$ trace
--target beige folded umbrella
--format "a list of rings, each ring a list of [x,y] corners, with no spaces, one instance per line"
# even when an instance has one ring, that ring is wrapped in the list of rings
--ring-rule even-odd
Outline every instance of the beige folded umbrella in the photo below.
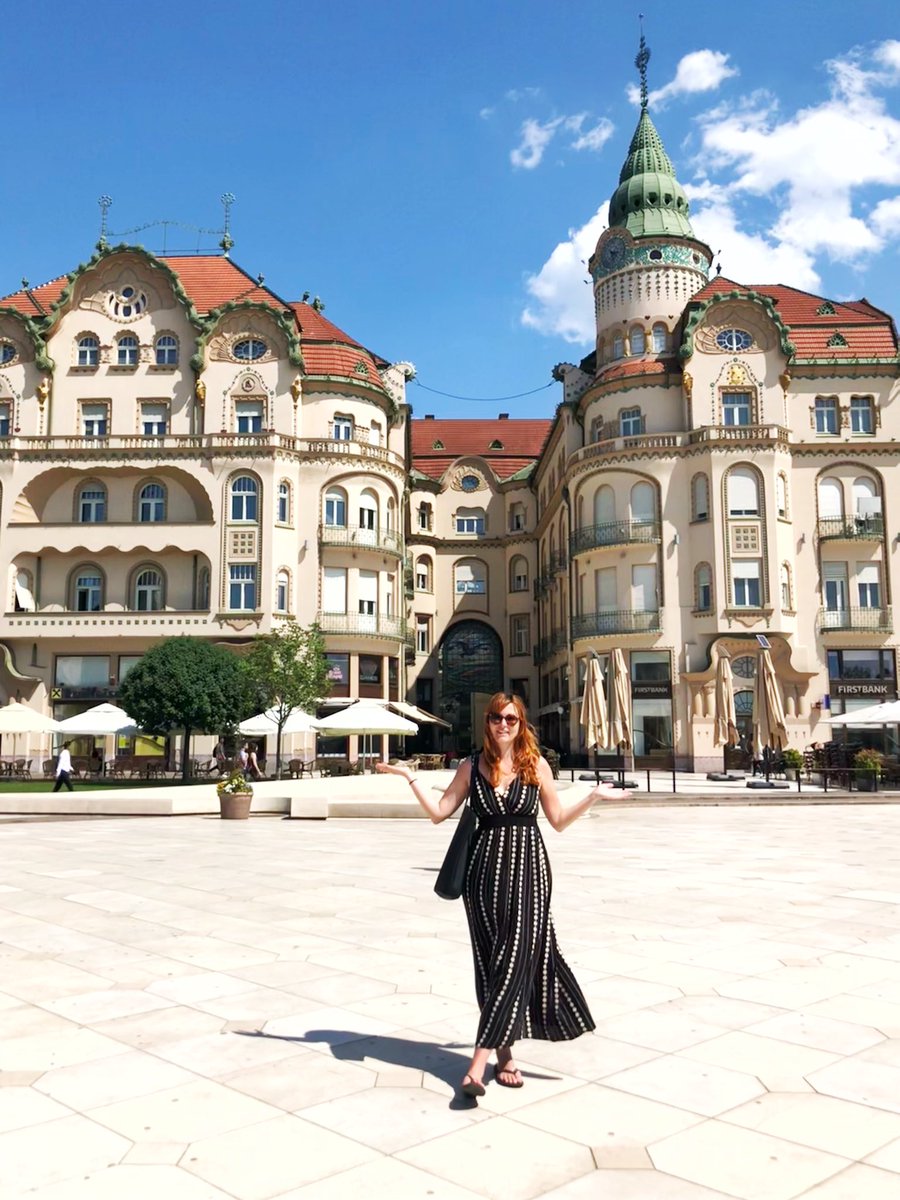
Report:
[[[621,649],[617,648],[611,654],[611,695],[609,708],[610,742],[612,746],[620,746],[625,750],[630,750],[632,746],[631,713],[631,691],[629,674]]]
[[[757,660],[757,671],[753,699],[753,750],[755,758],[760,758],[765,747],[775,748],[785,745],[787,741],[786,721],[783,703],[769,649],[762,649]]]
[[[739,739],[737,728],[732,669],[728,655],[720,654],[717,662],[715,692],[715,723],[714,746],[736,745]]]
[[[580,717],[580,723],[585,732],[585,742],[587,750],[605,748],[609,745],[609,723],[605,689],[599,660],[592,657],[589,661],[585,680]]]

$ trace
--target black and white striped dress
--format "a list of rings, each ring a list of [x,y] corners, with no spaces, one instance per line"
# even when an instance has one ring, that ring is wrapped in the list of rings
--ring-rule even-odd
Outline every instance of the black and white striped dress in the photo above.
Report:
[[[592,1017],[574,975],[558,950],[550,907],[552,881],[548,857],[537,823],[540,788],[515,778],[505,793],[494,789],[478,768],[479,755],[472,758],[472,782],[469,801],[480,825],[469,863],[463,895],[473,948],[477,997],[481,1012],[476,1045],[487,1049],[510,1045],[522,1037],[554,1041],[569,1040],[594,1029]]]

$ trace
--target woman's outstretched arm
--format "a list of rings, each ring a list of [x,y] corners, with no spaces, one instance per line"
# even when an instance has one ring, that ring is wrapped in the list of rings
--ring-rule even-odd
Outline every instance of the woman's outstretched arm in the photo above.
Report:
[[[584,798],[567,806],[561,805],[551,768],[543,757],[539,760],[538,771],[541,789],[540,798],[544,813],[554,830],[561,832],[584,813],[596,802],[603,799],[621,799],[621,793],[599,784]]]
[[[433,823],[439,823],[449,817],[464,803],[469,791],[471,764],[471,759],[465,758],[460,762],[453,779],[439,800],[436,800],[422,788],[417,776],[406,765],[381,762],[376,764],[376,772],[392,774],[404,779],[411,785],[413,794]]]

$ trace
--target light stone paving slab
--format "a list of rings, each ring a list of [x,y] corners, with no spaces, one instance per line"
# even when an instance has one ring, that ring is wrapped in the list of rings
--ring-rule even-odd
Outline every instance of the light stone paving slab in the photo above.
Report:
[[[0,900],[0,1083],[0,1172],[24,1163],[32,1200],[158,1200],[269,1200],[388,1193],[393,1199],[556,1196],[558,1200],[720,1200],[720,1196],[839,1200],[852,1183],[855,1200],[900,1196],[900,901],[900,807],[642,808],[607,806],[548,844],[554,871],[554,914],[561,945],[593,1006],[599,1032],[570,1043],[523,1042],[517,1049],[526,1087],[503,1090],[487,1072],[487,1095],[477,1105],[454,1094],[469,1058],[476,1021],[471,954],[462,906],[437,901],[430,888],[446,842],[423,820],[292,822],[259,818],[235,825],[202,818],[0,823],[5,868]],[[0,1196],[20,1200],[18,1179]]]

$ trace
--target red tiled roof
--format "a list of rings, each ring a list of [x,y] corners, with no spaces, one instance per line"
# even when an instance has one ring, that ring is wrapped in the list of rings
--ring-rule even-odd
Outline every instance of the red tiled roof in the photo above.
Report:
[[[604,366],[597,374],[597,381],[605,383],[633,376],[649,376],[653,375],[680,374],[681,370],[680,364],[675,360],[670,358],[664,361],[649,359],[642,359],[623,361],[614,361]]]
[[[283,311],[287,304],[268,288],[259,284],[225,256],[202,255],[198,256],[160,256],[160,260],[168,266],[179,278],[184,289],[199,313],[204,314],[229,302],[237,300],[267,303]]]
[[[289,306],[293,312],[299,324],[303,336],[304,344],[313,341],[334,342],[359,347],[360,343],[340,329],[309,304],[302,302],[291,302]]]
[[[692,302],[705,302],[714,295],[738,291],[759,293],[772,301],[780,318],[787,327],[798,359],[815,359],[896,358],[898,349],[896,336],[891,318],[864,299],[850,302],[839,302],[783,285],[760,284],[742,285],[719,275],[692,297]],[[838,333],[847,345],[828,345],[829,340]],[[827,302],[835,312],[818,312]]]
[[[58,278],[30,289],[31,297],[23,290],[0,299],[0,305],[13,308],[29,317],[40,317],[50,310],[51,305],[57,301],[67,283],[66,277],[62,276]],[[36,305],[32,300],[31,296],[38,302]]]
[[[484,459],[498,478],[505,479],[537,460],[552,424],[551,420],[523,419],[414,419],[411,423],[411,450],[414,469],[437,480],[459,457],[476,456]],[[493,441],[501,442],[501,449],[490,449]],[[434,447],[436,441],[442,445]]]

